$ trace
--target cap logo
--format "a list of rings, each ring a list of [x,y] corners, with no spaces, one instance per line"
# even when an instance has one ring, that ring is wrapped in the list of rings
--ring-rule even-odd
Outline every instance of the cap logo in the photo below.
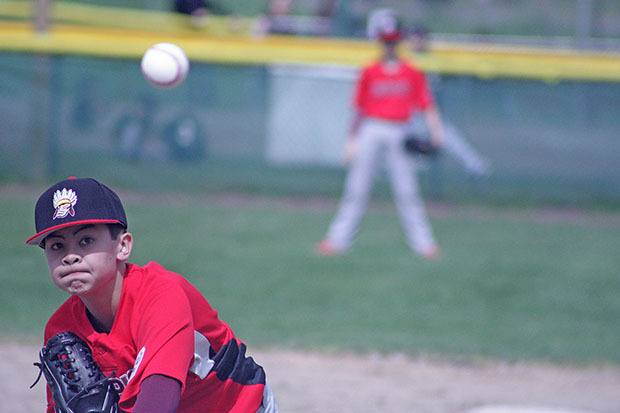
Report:
[[[58,190],[54,193],[53,200],[53,204],[55,211],[53,219],[60,218],[65,218],[67,215],[74,216],[75,214],[74,206],[76,205],[78,199],[76,193],[71,189],[62,188],[62,191]]]

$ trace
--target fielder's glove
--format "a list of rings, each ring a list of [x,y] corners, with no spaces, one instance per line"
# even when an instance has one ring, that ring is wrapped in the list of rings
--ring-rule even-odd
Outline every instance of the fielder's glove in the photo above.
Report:
[[[40,363],[34,363],[41,371],[37,379],[31,388],[37,383],[43,373],[51,390],[55,404],[55,413],[120,413],[118,406],[119,395],[123,388],[123,383],[118,378],[106,378],[92,357],[91,351],[85,342],[71,332],[63,332],[52,337],[39,353]]]
[[[439,154],[439,148],[433,144],[429,139],[423,138],[417,135],[410,134],[406,136],[403,142],[404,148],[406,152],[412,155],[420,155],[433,156]]]

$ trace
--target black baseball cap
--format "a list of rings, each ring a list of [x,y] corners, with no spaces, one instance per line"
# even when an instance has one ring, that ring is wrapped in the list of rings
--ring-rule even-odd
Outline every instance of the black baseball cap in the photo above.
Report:
[[[35,206],[35,219],[36,233],[27,239],[26,243],[32,245],[41,245],[42,241],[53,231],[76,225],[99,224],[119,224],[127,229],[127,221],[125,212],[120,199],[116,193],[103,184],[92,178],[80,178],[71,177],[53,185],[40,196]]]

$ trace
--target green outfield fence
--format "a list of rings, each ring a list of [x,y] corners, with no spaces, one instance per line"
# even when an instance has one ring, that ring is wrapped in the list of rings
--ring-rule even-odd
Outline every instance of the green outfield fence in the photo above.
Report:
[[[338,195],[345,171],[339,160],[351,111],[350,100],[357,69],[377,53],[372,45],[362,41],[275,37],[257,38],[247,34],[217,35],[184,31],[150,31],[143,27],[129,29],[58,25],[47,34],[34,34],[26,22],[5,20],[0,22],[0,181],[40,183],[70,175],[97,176],[117,186],[152,191],[160,190],[199,193],[246,192],[279,195]],[[437,42],[429,56],[411,56],[430,74],[440,109],[458,143],[436,160],[418,162],[421,182],[429,198],[441,200],[522,204],[553,204],[619,207],[620,199],[620,56],[612,52],[598,53],[471,46]],[[172,90],[155,90],[144,81],[139,69],[139,56],[149,44],[159,41],[173,41],[185,47],[193,63],[186,83]],[[471,166],[472,155],[485,165]],[[379,196],[386,193],[386,185],[378,185]],[[462,159],[464,153],[470,157],[469,164]]]

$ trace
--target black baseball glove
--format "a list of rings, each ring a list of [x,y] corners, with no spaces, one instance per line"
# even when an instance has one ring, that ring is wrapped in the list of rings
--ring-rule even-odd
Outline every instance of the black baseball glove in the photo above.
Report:
[[[404,148],[406,152],[412,155],[420,155],[433,156],[439,154],[439,149],[437,146],[433,145],[430,139],[420,137],[420,136],[412,134],[408,134],[405,138],[403,142]]]
[[[34,363],[44,375],[51,390],[55,404],[55,413],[116,413],[120,412],[118,405],[119,396],[124,386],[120,379],[105,377],[93,359],[91,351],[87,344],[73,333],[69,332],[63,332],[52,337],[39,353],[40,363]],[[31,388],[37,383],[41,375],[37,379]]]

